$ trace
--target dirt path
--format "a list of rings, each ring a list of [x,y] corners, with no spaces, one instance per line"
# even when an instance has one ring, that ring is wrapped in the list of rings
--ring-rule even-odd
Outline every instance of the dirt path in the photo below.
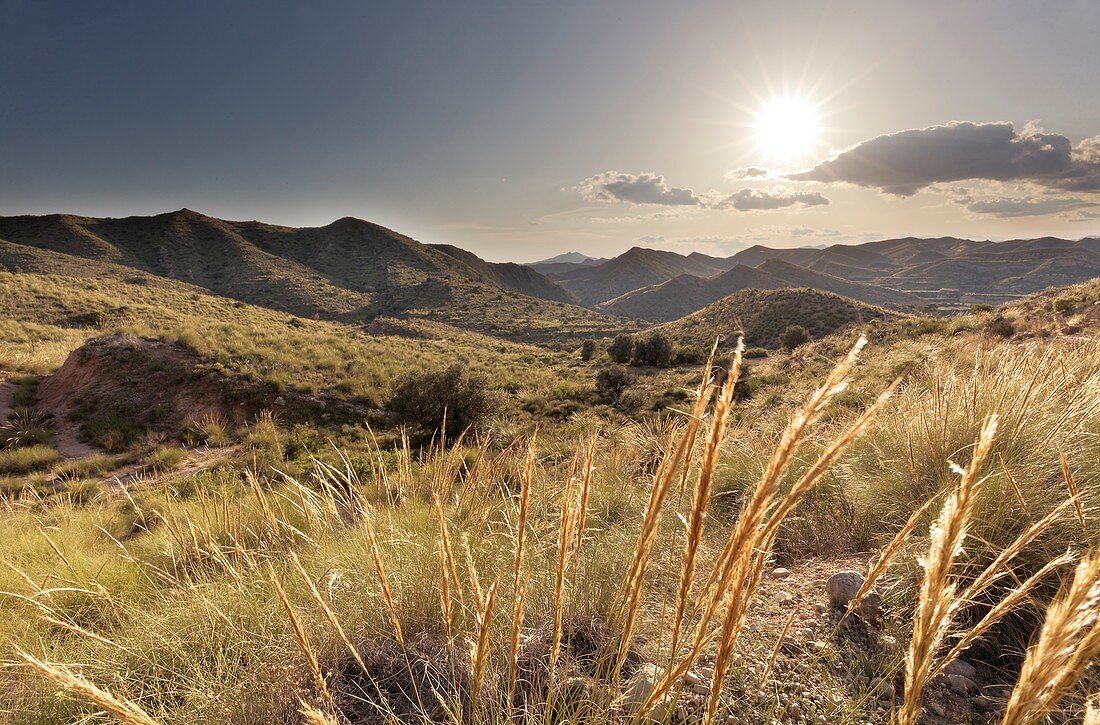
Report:
[[[54,415],[54,434],[52,440],[52,444],[61,456],[66,459],[75,459],[84,458],[102,453],[101,451],[80,441],[77,426],[61,416]]]

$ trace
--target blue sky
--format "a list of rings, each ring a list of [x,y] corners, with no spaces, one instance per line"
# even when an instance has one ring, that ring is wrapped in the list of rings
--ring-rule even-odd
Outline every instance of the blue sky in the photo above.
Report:
[[[63,212],[115,216],[189,208],[225,218],[317,226],[346,215],[368,218],[425,241],[455,243],[491,259],[531,260],[574,249],[597,255],[616,254],[635,244],[720,253],[758,242],[784,246],[855,241],[901,235],[1003,238],[1049,234],[1074,237],[1100,233],[1100,139],[1100,66],[1100,3],[1084,0],[1061,2],[453,2],[68,2],[0,0],[0,214]],[[761,146],[761,112],[777,97],[796,100],[816,116],[812,149],[780,162]],[[767,169],[767,176],[737,173],[747,168]]]

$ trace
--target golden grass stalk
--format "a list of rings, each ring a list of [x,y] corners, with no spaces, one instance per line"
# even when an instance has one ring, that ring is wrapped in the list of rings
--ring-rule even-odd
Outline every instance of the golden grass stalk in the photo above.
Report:
[[[993,606],[979,622],[963,633],[956,643],[932,670],[931,677],[935,677],[944,672],[949,664],[959,658],[966,649],[983,636],[986,631],[1030,596],[1035,586],[1054,570],[1074,560],[1071,554],[1067,553],[1053,558],[1026,580],[1017,586]]]
[[[883,550],[873,566],[869,569],[862,585],[847,606],[846,614],[850,614],[863,598],[872,591],[877,582],[887,570],[900,549],[916,527],[920,520],[937,498],[932,497],[912,513],[904,525],[895,535]]]
[[[404,647],[404,639],[400,621],[381,553],[369,515],[364,517],[364,522],[373,561],[380,584],[383,599],[397,639],[400,644]]]
[[[299,713],[302,715],[303,721],[307,725],[338,725],[337,720],[321,710],[300,701],[300,706]]]
[[[491,586],[484,600],[479,599],[477,611],[478,637],[474,655],[474,665],[472,677],[471,708],[476,718],[477,708],[477,702],[483,687],[489,658],[490,646],[490,626],[496,602],[499,585],[499,578]]]
[[[726,422],[734,401],[734,391],[740,372],[744,347],[743,337],[740,337],[735,348],[732,362],[715,403],[706,444],[697,482],[694,490],[682,558],[678,596],[672,622],[671,650],[674,657],[677,650],[683,621],[694,581],[697,560],[712,492],[714,476],[721,444],[724,437]],[[695,407],[699,409],[699,401],[704,400],[704,393],[700,390]],[[702,415],[702,411],[692,410],[693,417]],[[708,375],[713,363],[708,361]],[[690,444],[686,455],[690,456]],[[684,469],[686,475],[688,468],[685,464]],[[711,360],[715,356],[712,349]],[[705,385],[707,375],[703,375]]]
[[[464,606],[464,598],[457,573],[457,568],[453,551],[451,544],[443,506],[440,500],[436,499],[435,504],[439,526],[440,536],[440,545],[445,567],[449,573],[449,577],[452,593],[458,598],[460,606]]]
[[[1025,498],[1015,478],[1009,469],[1002,454],[999,458],[1003,475],[1010,485],[1019,504],[1024,513],[1030,517],[1031,514]]]
[[[703,375],[696,393],[695,400],[689,415],[693,419],[701,420],[706,411],[706,406],[710,397],[706,394],[713,381],[714,362],[720,339],[716,337],[706,361]],[[685,454],[685,458],[689,463],[684,465],[679,484],[679,491],[682,496],[685,489],[688,476],[690,472],[690,462],[696,440],[693,437],[688,443],[688,447]],[[743,335],[738,337],[737,348],[743,352]],[[738,358],[738,368],[741,360]]]
[[[1087,533],[1087,528],[1083,510],[1077,485],[1069,466],[1068,461],[1063,451],[1059,449],[1059,456],[1061,469],[1065,483],[1069,492],[1070,496],[1074,503],[1075,510],[1082,530]]]
[[[659,529],[664,505],[678,469],[685,459],[688,450],[701,424],[701,418],[693,415],[688,421],[677,444],[672,449],[672,454],[662,459],[654,478],[641,529],[633,551],[632,559],[620,593],[623,617],[623,629],[616,660],[614,674],[616,679],[624,664],[631,647],[638,611],[641,604],[641,592],[645,573]],[[707,385],[700,389],[701,396],[695,406],[703,411],[713,393],[712,387]]]
[[[567,567],[569,561],[570,547],[574,543],[577,518],[574,485],[574,477],[570,475],[563,490],[560,514],[558,543],[554,579],[554,618],[550,664],[550,675],[552,684],[556,665],[560,653],[564,612],[565,608]]]
[[[1037,641],[1028,649],[1018,679],[1004,713],[1003,725],[1030,725],[1045,717],[1059,700],[1081,677],[1084,671],[1100,653],[1100,555],[1094,554],[1080,561],[1070,586],[1049,607]]]
[[[307,574],[296,553],[290,552],[290,558],[306,585],[309,592],[314,600],[319,606],[335,632],[341,641],[346,647],[364,673],[369,672],[356,647],[352,644],[335,613],[317,589],[311,577]]]
[[[778,656],[780,650],[798,611],[796,608],[792,608],[792,612],[786,621],[778,637],[759,681],[758,690],[762,690],[764,686]]]
[[[335,702],[328,688],[318,660],[301,623],[295,611],[291,605],[284,589],[280,583],[273,567],[269,566],[269,574],[277,595],[292,626],[292,630],[297,644],[305,656],[311,673],[320,692],[326,703],[335,711],[336,707]]]
[[[40,675],[67,691],[84,699],[108,712],[125,725],[160,725],[158,721],[151,717],[147,712],[134,702],[111,694],[108,690],[99,687],[81,675],[72,671],[65,665],[47,663],[16,647],[15,653]]]
[[[574,548],[572,566],[576,569],[587,523],[588,506],[590,495],[592,474],[595,469],[595,453],[598,437],[595,433],[589,440],[584,450],[583,461],[583,472],[581,476],[581,485],[578,508],[578,518],[576,528],[576,542]]]
[[[933,674],[934,658],[946,637],[954,616],[962,602],[957,594],[952,575],[953,564],[962,547],[977,501],[976,495],[982,481],[980,473],[992,445],[997,426],[997,416],[993,413],[984,424],[969,465],[963,472],[957,488],[947,499],[931,531],[929,551],[923,562],[924,573],[914,618],[913,634],[906,658],[905,689],[906,696],[898,715],[899,725],[915,725],[920,716],[922,695]]]
[[[1083,725],[1100,725],[1100,697],[1095,695],[1090,697],[1086,707],[1086,711],[1084,716]]]
[[[531,438],[521,486],[515,543],[513,582],[513,609],[507,681],[507,702],[511,703],[515,693],[521,632],[523,623],[526,588],[522,581],[524,556],[530,500],[530,491],[533,474],[535,454],[535,437]]]
[[[749,603],[759,585],[761,571],[768,557],[778,523],[765,529],[780,479],[796,452],[807,429],[828,402],[845,388],[845,381],[867,339],[862,335],[852,349],[789,422],[760,480],[746,504],[719,555],[700,599],[700,614],[691,648],[674,667],[670,667],[655,688],[642,709],[648,711],[679,681],[695,661],[707,643],[718,638],[718,649],[705,721],[710,722],[716,713],[722,684],[728,671],[734,645]],[[812,485],[825,469],[815,465],[807,482]],[[718,629],[712,630],[710,625],[724,606],[725,614]],[[796,487],[801,495],[810,489],[807,485]],[[835,455],[830,454],[826,461],[835,460]]]

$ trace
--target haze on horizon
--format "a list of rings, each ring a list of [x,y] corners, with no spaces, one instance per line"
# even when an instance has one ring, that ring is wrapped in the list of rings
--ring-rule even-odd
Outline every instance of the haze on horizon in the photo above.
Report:
[[[801,246],[911,235],[1001,239],[1051,235],[1076,238],[1100,233],[1100,4],[1087,0],[1042,4],[1030,2],[911,3],[563,2],[95,3],[0,0],[0,24],[6,31],[0,50],[0,215],[64,212],[98,216],[152,214],[187,207],[215,217],[315,227],[347,215],[369,219],[426,242],[455,244],[489,259],[530,261],[572,250],[608,257],[635,245],[727,255],[746,245]]]

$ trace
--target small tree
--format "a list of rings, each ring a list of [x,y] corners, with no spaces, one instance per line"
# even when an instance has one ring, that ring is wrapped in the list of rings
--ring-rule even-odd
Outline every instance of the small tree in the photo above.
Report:
[[[580,352],[581,359],[584,361],[590,361],[598,352],[599,348],[596,340],[590,338],[585,340],[582,344]]]
[[[423,432],[442,432],[446,440],[452,441],[469,429],[477,430],[486,423],[495,405],[496,396],[484,376],[470,372],[464,365],[454,364],[444,369],[422,373],[408,373],[399,378],[387,406],[400,423]]]
[[[623,394],[634,382],[634,375],[622,365],[613,365],[602,369],[596,375],[595,388],[601,399],[613,404],[619,402]]]
[[[644,338],[637,341],[634,348],[633,365],[648,365],[658,367],[663,367],[668,365],[672,359],[673,347],[669,339],[659,332],[654,331]]]
[[[792,350],[805,343],[810,340],[810,335],[806,328],[800,325],[789,325],[782,334],[780,340],[781,344],[785,349]]]
[[[632,336],[628,334],[619,334],[612,342],[608,348],[608,354],[612,361],[619,363],[625,363],[629,361],[633,355],[634,345],[634,340]]]

